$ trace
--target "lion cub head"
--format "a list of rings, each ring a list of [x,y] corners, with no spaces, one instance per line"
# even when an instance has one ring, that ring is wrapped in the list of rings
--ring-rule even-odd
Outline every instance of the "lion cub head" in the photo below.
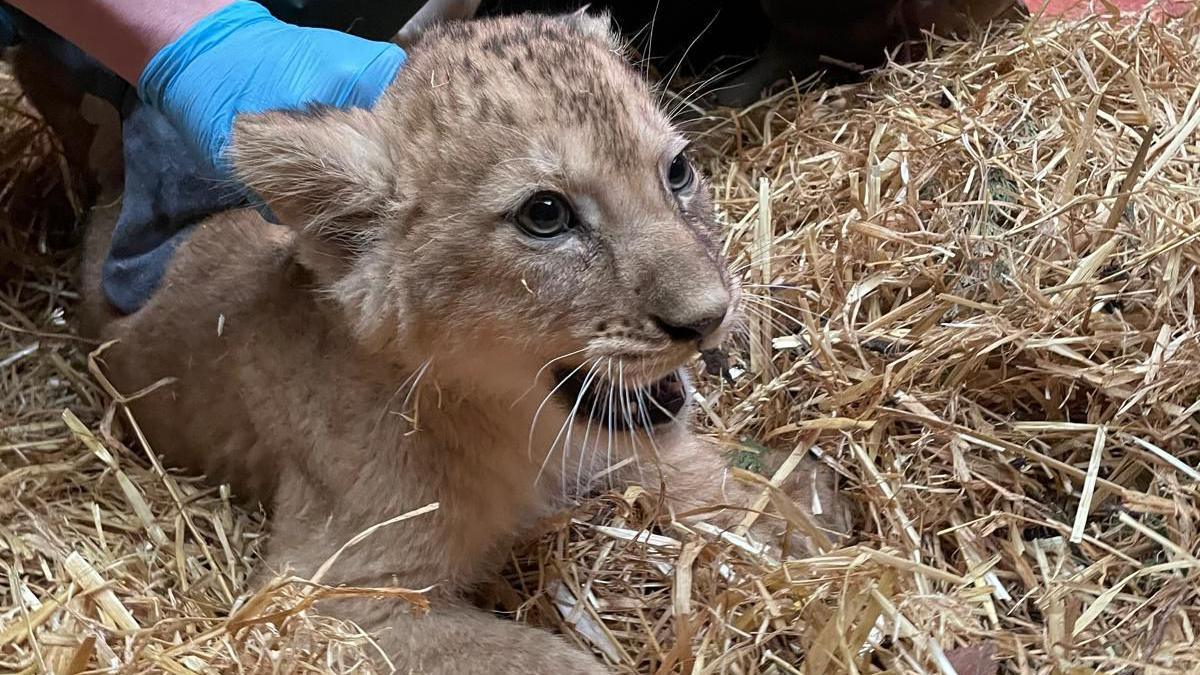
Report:
[[[701,349],[717,346],[728,329],[739,294],[722,258],[709,186],[687,157],[687,142],[659,108],[649,88],[621,56],[607,18],[576,14],[564,17],[511,17],[448,25],[427,34],[374,110],[317,110],[303,114],[267,113],[238,120],[231,156],[238,173],[283,222],[298,229],[299,258],[366,347],[415,369],[433,364],[442,383],[450,380],[497,397],[518,397],[536,382],[559,393],[563,405],[580,419],[602,417],[611,426],[649,429],[676,420],[688,399],[682,367]]]

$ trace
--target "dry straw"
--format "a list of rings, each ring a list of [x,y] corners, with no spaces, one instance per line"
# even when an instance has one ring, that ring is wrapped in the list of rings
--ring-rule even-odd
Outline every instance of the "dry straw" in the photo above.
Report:
[[[701,148],[729,222],[729,253],[749,286],[748,327],[736,386],[708,382],[700,416],[745,466],[780,466],[764,448],[782,451],[784,474],[811,451],[837,471],[860,512],[855,542],[812,558],[772,564],[732,531],[717,542],[667,522],[646,533],[654,505],[638,489],[589,501],[514,555],[509,571],[480,597],[523,620],[555,627],[626,672],[661,673],[1023,672],[1178,673],[1200,670],[1197,517],[1200,452],[1200,343],[1196,318],[1200,256],[1200,13],[1163,25],[1143,19],[1006,27],[969,42],[941,44],[929,63],[889,67],[865,84],[812,93],[793,92],[704,122]],[[263,522],[219,489],[166,472],[111,431],[116,417],[86,366],[89,347],[69,335],[71,263],[17,222],[0,236],[0,512],[0,670],[15,672],[366,672],[371,643],[349,627],[304,609],[328,590],[285,579],[245,596]],[[41,185],[57,170],[34,118],[14,103],[10,84],[2,118],[5,182]],[[765,487],[759,505],[806,528],[805,517]]]

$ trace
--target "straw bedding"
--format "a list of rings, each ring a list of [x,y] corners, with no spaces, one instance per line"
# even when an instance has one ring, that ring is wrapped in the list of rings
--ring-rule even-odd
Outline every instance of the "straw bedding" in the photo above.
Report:
[[[1200,13],[1165,24],[1139,18],[997,28],[969,42],[941,44],[929,63],[888,67],[864,84],[823,91],[783,93],[746,111],[715,113],[700,122],[700,153],[714,177],[729,226],[729,252],[750,290],[747,337],[735,355],[735,385],[705,380],[701,422],[730,449],[739,471],[784,474],[808,451],[835,468],[859,511],[856,537],[847,547],[776,565],[743,549],[735,531],[718,544],[653,517],[653,505],[635,489],[586,502],[516,552],[504,576],[480,591],[480,601],[523,620],[556,628],[627,672],[747,673],[936,672],[1178,673],[1200,670],[1197,509],[1200,450],[1200,345],[1197,309],[1200,226],[1196,129],[1200,126]],[[5,184],[23,189],[0,191],[11,221],[0,228],[0,619],[0,670],[16,672],[371,672],[362,661],[372,644],[350,627],[303,610],[327,590],[285,579],[250,597],[245,586],[265,526],[261,515],[232,506],[227,492],[164,470],[136,442],[135,426],[88,367],[90,346],[71,336],[73,251],[48,239],[37,211],[13,205],[52,198],[63,173],[45,135],[6,81],[0,126]],[[804,526],[803,519],[765,487],[760,506]]]

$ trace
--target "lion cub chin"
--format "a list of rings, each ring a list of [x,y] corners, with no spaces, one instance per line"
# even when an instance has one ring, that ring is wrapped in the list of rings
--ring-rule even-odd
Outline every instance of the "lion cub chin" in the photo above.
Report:
[[[356,599],[324,607],[371,630],[401,673],[606,673],[594,658],[550,633],[491,616],[461,601],[460,592],[489,574],[514,536],[575,493],[628,480],[667,486],[667,506],[679,514],[707,505],[747,505],[757,492],[728,479],[719,451],[697,440],[686,427],[691,390],[683,368],[699,349],[719,345],[734,316],[740,293],[722,261],[709,186],[688,161],[686,142],[657,107],[650,91],[621,57],[606,18],[577,14],[564,17],[512,17],[445,26],[428,32],[375,109],[262,114],[237,121],[231,157],[239,177],[266,201],[282,225],[268,224],[253,209],[225,213],[203,220],[177,252],[163,285],[143,310],[124,318],[106,314],[98,280],[116,212],[99,212],[91,228],[85,287],[94,335],[118,342],[102,355],[110,377],[126,393],[172,378],[131,404],[151,443],[169,462],[232,484],[238,495],[267,504],[273,516],[266,567],[310,576],[342,544],[375,524],[436,502],[428,515],[393,524],[345,551],[323,580],[332,584],[434,586],[432,612],[413,618],[401,604]],[[823,526],[844,532],[847,520],[827,481],[806,474],[789,487],[802,505],[824,502]],[[778,519],[763,515],[752,535],[771,540],[782,532]],[[704,515],[722,527],[740,521],[745,511],[731,509]]]

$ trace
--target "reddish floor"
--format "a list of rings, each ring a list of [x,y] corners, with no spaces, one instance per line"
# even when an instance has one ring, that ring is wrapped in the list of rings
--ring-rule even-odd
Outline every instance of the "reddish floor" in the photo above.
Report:
[[[1111,11],[1107,5],[1115,5],[1126,13],[1136,12],[1148,4],[1147,0],[1023,0],[1034,14],[1045,6],[1045,15],[1074,15],[1091,12],[1104,13]],[[1195,4],[1195,0],[1166,0],[1159,5],[1166,12],[1173,15],[1181,14],[1190,6]]]

